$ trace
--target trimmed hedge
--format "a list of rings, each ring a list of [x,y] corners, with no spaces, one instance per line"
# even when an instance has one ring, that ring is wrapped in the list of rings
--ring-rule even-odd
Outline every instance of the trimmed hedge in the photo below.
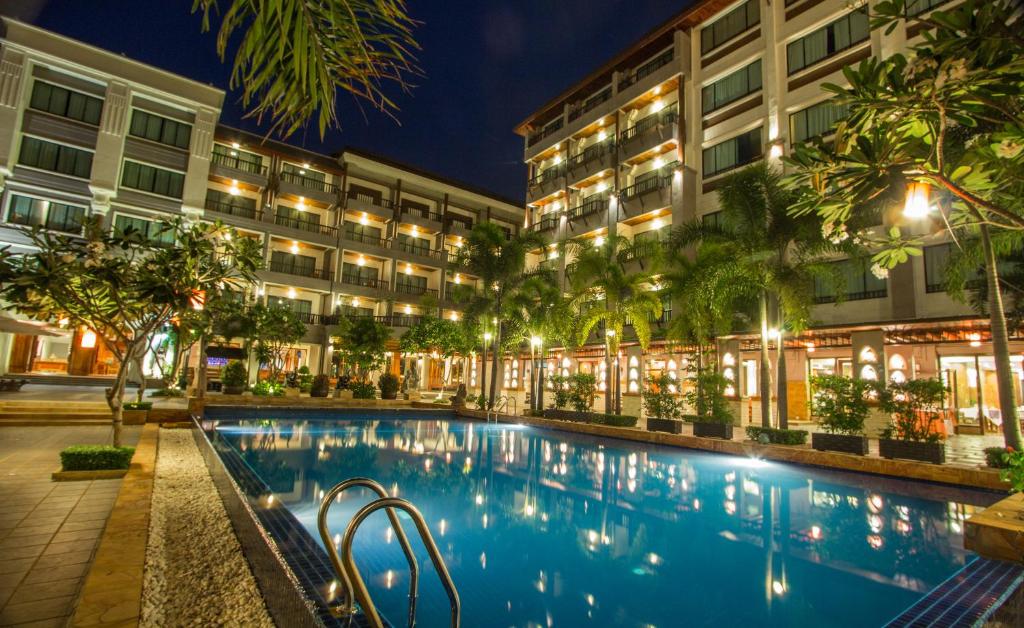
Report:
[[[151,402],[127,402],[123,404],[123,409],[128,410],[148,410],[152,409],[153,403]]]
[[[577,422],[606,425],[620,427],[635,427],[638,421],[638,417],[634,416],[597,413],[591,412],[580,412],[571,410],[555,409],[549,409],[544,410],[543,415],[544,418]]]
[[[796,430],[773,428],[767,428],[756,426],[748,426],[746,429],[746,434],[749,440],[758,441],[762,434],[767,435],[769,442],[773,444],[788,445],[803,445],[807,443],[808,432],[804,430]]]
[[[67,448],[60,452],[62,471],[112,470],[128,468],[135,449],[131,447],[116,448],[112,446],[76,445]]]

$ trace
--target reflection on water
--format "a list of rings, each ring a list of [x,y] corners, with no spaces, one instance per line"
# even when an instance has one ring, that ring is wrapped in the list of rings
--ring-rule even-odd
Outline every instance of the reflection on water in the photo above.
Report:
[[[333,484],[356,475],[375,478],[394,494],[410,499],[426,517],[459,590],[466,626],[533,626],[622,625],[631,626],[732,625],[868,626],[883,624],[961,567],[970,556],[961,548],[963,518],[998,496],[792,466],[517,427],[430,420],[272,421],[221,422],[218,429],[316,539],[316,512],[320,497]],[[376,513],[361,528],[355,544],[355,558],[380,610],[394,620],[406,614],[407,567],[383,513]],[[406,527],[424,565],[419,606],[420,626],[446,625],[448,602],[410,525]],[[332,509],[331,528],[340,534],[354,512],[370,498],[359,489],[344,494]]]

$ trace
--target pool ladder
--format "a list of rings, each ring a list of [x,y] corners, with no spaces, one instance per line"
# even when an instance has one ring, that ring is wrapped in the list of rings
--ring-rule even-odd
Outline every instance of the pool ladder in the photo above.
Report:
[[[358,603],[369,625],[375,628],[383,628],[384,624],[379,614],[352,556],[352,544],[358,528],[372,513],[384,508],[409,566],[410,574],[408,627],[415,626],[419,573],[419,566],[408,539],[403,530],[396,510],[402,510],[410,516],[425,547],[449,599],[451,612],[450,625],[454,628],[460,627],[461,606],[457,590],[423,516],[415,506],[407,500],[389,496],[384,488],[373,479],[359,477],[346,480],[332,487],[325,495],[321,502],[318,513],[318,529],[330,560],[341,586],[341,605],[331,609],[333,614],[340,617],[353,617]],[[338,495],[351,487],[363,487],[375,492],[378,497],[357,511],[349,523],[342,538],[340,557],[327,525],[327,515],[331,504]]]
[[[487,410],[486,421],[489,423],[492,417],[497,424],[499,415],[503,409],[507,415],[509,412],[509,406],[511,405],[512,410],[511,415],[517,415],[517,401],[515,397],[510,395],[498,396],[493,408]]]

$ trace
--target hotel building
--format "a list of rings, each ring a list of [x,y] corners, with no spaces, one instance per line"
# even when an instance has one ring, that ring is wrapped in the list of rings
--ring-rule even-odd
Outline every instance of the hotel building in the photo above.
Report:
[[[529,228],[547,235],[553,247],[534,253],[534,263],[553,266],[563,279],[573,260],[560,258],[555,242],[622,236],[643,245],[630,263],[642,268],[645,248],[658,246],[673,226],[692,220],[715,221],[718,210],[716,190],[731,171],[758,160],[776,162],[796,143],[824,134],[843,112],[829,102],[822,83],[843,83],[842,68],[871,57],[884,57],[904,50],[922,37],[918,26],[903,24],[890,32],[870,30],[865,12],[842,0],[701,0],[693,4],[530,115],[515,131],[524,138]],[[845,299],[840,299],[824,284],[816,287],[813,329],[785,339],[790,420],[808,420],[809,376],[833,372],[860,377],[895,380],[942,375],[952,390],[949,401],[961,432],[992,429],[1000,420],[988,321],[943,292],[943,268],[951,250],[940,225],[926,220],[910,221],[895,213],[884,217],[884,226],[897,225],[925,238],[924,255],[894,269],[887,279],[877,279],[863,263],[836,259],[846,279]],[[720,339],[718,351],[742,423],[759,422],[759,336],[741,333]],[[639,413],[638,391],[646,375],[666,371],[685,377],[685,355],[671,355],[662,341],[643,356],[635,343],[624,345],[621,388],[625,393],[623,412]],[[600,345],[570,355],[554,354],[547,368],[594,372],[605,382]],[[1020,330],[1012,330],[1014,363],[1020,394],[1022,341]],[[919,14],[947,4],[939,0],[914,0],[910,10]],[[671,303],[666,303],[665,319],[671,316]]]
[[[84,220],[97,215],[110,229],[152,229],[161,219],[219,220],[262,242],[266,268],[260,272],[253,297],[293,308],[308,326],[305,338],[288,353],[286,370],[307,366],[316,374],[330,367],[329,328],[341,314],[373,317],[391,327],[396,338],[428,311],[457,320],[460,311],[450,298],[454,284],[471,284],[476,278],[453,263],[456,251],[475,223],[487,220],[514,235],[524,224],[523,208],[486,191],[352,148],[328,157],[217,124],[225,92],[158,69],[4,17],[0,41],[0,242],[17,250],[30,245],[22,229],[36,225],[65,234],[81,234]],[[6,374],[106,375],[117,369],[113,356],[84,329],[57,335],[0,333],[0,366]],[[238,353],[232,346],[211,348],[214,364]],[[439,384],[441,366],[424,366],[424,384]]]

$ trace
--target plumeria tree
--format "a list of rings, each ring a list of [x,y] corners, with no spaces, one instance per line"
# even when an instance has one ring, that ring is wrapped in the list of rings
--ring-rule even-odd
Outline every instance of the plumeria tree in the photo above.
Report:
[[[387,343],[391,338],[390,327],[370,317],[342,317],[330,336],[335,339],[334,347],[336,354],[355,368],[355,375],[363,382],[367,382],[371,371],[385,366]]]
[[[67,320],[72,326],[90,329],[118,361],[119,367],[106,397],[113,414],[113,445],[121,445],[122,405],[129,366],[145,353],[154,333],[168,324],[177,312],[203,307],[207,296],[226,289],[244,290],[254,277],[262,256],[252,239],[229,237],[232,231],[221,224],[170,222],[160,224],[159,234],[174,233],[174,243],[168,247],[132,229],[110,233],[102,228],[98,217],[86,225],[85,239],[35,229],[26,232],[36,252],[18,255],[8,249],[0,250],[0,296],[19,312],[39,320]]]
[[[945,229],[957,243],[979,242],[977,264],[984,268],[1004,435],[1008,445],[1021,448],[1021,434],[1013,384],[998,257],[1018,247],[1024,237],[1024,36],[1020,30],[1019,3],[1012,0],[967,0],[950,8],[917,15],[907,12],[913,5],[905,0],[886,0],[872,5],[871,27],[890,31],[908,22],[923,26],[923,43],[913,46],[909,55],[896,54],[885,59],[870,59],[843,71],[848,86],[824,85],[836,103],[850,112],[836,127],[833,141],[796,146],[790,162],[797,170],[792,180],[807,194],[794,209],[794,214],[818,213],[832,228],[849,230],[867,213],[882,214],[889,226],[884,232],[861,232],[875,249],[873,270],[880,276],[922,252],[922,239],[914,234]]]

